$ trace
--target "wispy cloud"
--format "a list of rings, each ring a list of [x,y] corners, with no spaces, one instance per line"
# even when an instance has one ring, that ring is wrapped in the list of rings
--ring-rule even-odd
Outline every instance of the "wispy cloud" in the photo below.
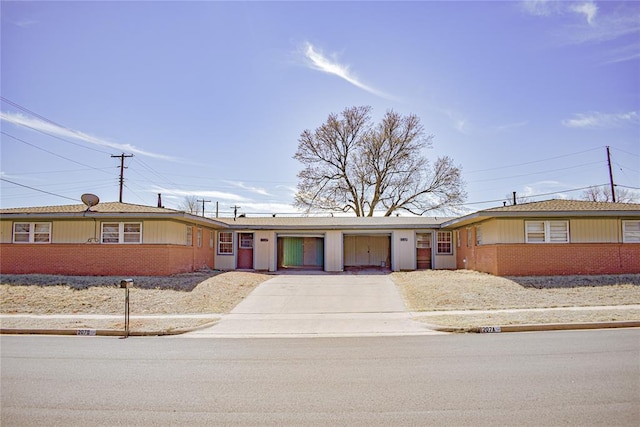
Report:
[[[126,152],[159,159],[173,161],[179,160],[173,157],[144,150],[129,144],[116,143],[75,130],[57,125],[53,123],[16,113],[6,112],[0,112],[0,120],[47,134],[65,138],[70,138],[99,146],[111,148],[121,152]]]
[[[505,124],[496,126],[495,129],[500,132],[507,131],[513,129],[522,127],[527,125],[529,121],[522,121],[520,122],[509,123]]]
[[[270,194],[264,188],[258,187],[249,186],[240,181],[233,181],[225,180],[224,182],[241,189],[249,191],[249,192],[257,194],[266,196],[270,196]]]
[[[637,37],[628,37],[640,33],[640,7],[632,2],[622,2],[613,6],[608,5],[600,7],[593,1],[570,2],[558,1],[533,0],[522,2],[523,10],[528,14],[548,18],[557,17],[557,27],[553,30],[556,34],[557,41],[562,45],[572,45],[590,43],[598,43],[619,40],[621,45],[607,50],[606,56],[602,62],[606,64],[637,59],[640,55],[640,47]]]
[[[596,16],[598,12],[598,7],[594,2],[588,1],[590,2],[585,2],[573,4],[569,5],[569,10],[580,15],[584,15],[586,17],[588,25],[593,25]]]
[[[26,28],[37,24],[40,22],[35,20],[30,20],[26,19],[28,20],[23,20],[14,22],[15,25],[22,28]]]
[[[569,2],[553,0],[526,0],[521,3],[525,12],[532,15],[546,17],[571,13],[583,16],[589,25],[593,24],[598,13],[598,7],[594,1]]]
[[[392,99],[391,96],[385,93],[365,84],[356,77],[350,70],[348,65],[340,64],[335,58],[331,58],[327,56],[319,49],[307,41],[303,46],[302,51],[308,66],[313,69],[337,76],[357,87],[375,95],[387,99]]]
[[[176,196],[180,197],[189,196],[206,197],[217,201],[232,202],[242,202],[247,200],[246,198],[238,194],[225,192],[205,190],[193,190],[174,188],[168,188],[157,186],[153,186],[151,190],[155,193],[160,193],[164,196]]]
[[[640,124],[640,118],[637,111],[630,111],[632,112],[612,114],[596,112],[575,114],[573,118],[562,120],[562,124],[567,127],[574,128],[599,129],[617,128],[632,125],[636,125]]]

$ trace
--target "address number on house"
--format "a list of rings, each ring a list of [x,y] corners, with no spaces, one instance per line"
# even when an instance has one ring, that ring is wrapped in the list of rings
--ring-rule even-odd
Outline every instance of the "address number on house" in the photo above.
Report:
[[[77,335],[82,336],[95,336],[96,334],[96,330],[94,329],[78,329],[77,331]]]

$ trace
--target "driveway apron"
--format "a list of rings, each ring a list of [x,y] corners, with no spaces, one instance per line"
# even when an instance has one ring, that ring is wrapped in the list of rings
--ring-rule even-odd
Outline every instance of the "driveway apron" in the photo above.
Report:
[[[205,337],[316,336],[358,336],[439,334],[425,324],[412,320],[396,287],[387,275],[313,274],[282,274],[265,281],[214,326],[189,333],[182,336]]]

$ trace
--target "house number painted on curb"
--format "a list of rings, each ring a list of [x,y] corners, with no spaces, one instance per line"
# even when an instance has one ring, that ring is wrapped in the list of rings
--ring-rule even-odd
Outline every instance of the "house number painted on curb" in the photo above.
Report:
[[[488,327],[480,327],[480,333],[500,333],[501,331],[501,327],[499,326],[490,326]]]
[[[95,336],[96,334],[96,330],[94,329],[78,329],[77,331],[77,335],[82,336]]]

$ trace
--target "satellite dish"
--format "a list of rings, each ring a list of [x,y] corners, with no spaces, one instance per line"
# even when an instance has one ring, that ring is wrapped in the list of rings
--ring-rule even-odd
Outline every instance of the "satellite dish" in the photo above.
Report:
[[[99,197],[95,195],[90,193],[86,193],[81,196],[81,198],[82,202],[89,208],[98,204],[99,202]]]

